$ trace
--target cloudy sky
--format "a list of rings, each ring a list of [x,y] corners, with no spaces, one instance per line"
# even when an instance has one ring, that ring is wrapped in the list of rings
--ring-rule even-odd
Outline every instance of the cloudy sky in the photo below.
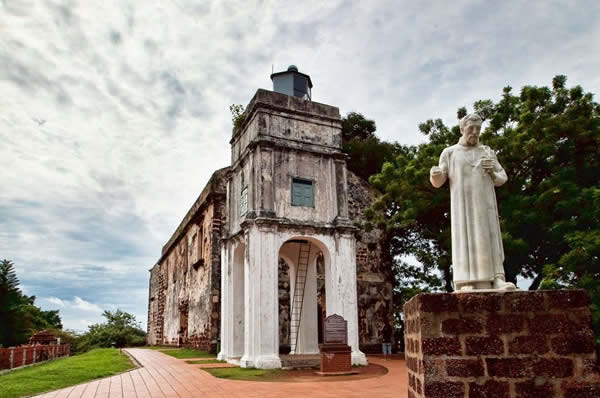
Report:
[[[356,110],[376,120],[380,137],[411,145],[422,141],[416,126],[427,118],[439,117],[449,124],[456,123],[456,108],[483,98],[497,99],[504,86],[549,85],[554,74],[566,74],[570,85],[581,84],[587,92],[600,93],[600,23],[599,1],[379,1],[251,2],[173,0],[169,1],[0,0],[0,258],[13,259],[25,292],[36,296],[43,309],[59,309],[66,327],[80,330],[101,319],[101,310],[121,308],[134,313],[145,327],[148,270],[159,257],[160,251],[215,169],[228,165],[231,122],[228,108],[231,103],[247,104],[257,88],[271,89],[270,70],[280,71],[293,63],[313,78],[313,100],[338,106],[343,114]]]

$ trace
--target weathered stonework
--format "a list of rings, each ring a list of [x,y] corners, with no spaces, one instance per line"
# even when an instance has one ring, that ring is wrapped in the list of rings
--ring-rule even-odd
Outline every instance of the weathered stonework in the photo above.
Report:
[[[162,256],[150,272],[150,282],[147,343],[192,346],[216,352],[220,323],[220,239],[224,213],[224,175],[228,169],[221,169],[214,173],[209,182],[167,244],[163,247]]]
[[[347,303],[357,308],[358,319],[349,321],[355,325],[356,351],[380,352],[382,339],[381,331],[386,323],[392,325],[392,275],[381,231],[363,232],[352,226],[352,222],[361,220],[364,210],[375,199],[376,191],[345,167],[345,156],[341,151],[341,122],[337,108],[259,89],[248,107],[250,111],[244,124],[232,137],[232,166],[217,171],[163,249],[161,257],[150,273],[148,320],[148,343],[192,346],[215,351],[223,330],[231,329],[226,336],[227,358],[239,358],[243,355],[244,313],[238,309],[244,297],[244,278],[251,283],[251,278],[232,274],[232,270],[243,266],[250,235],[259,241],[275,231],[277,237],[314,239],[317,250],[313,253],[316,300],[306,305],[314,314],[315,330],[327,314],[327,304],[325,270],[334,261],[340,263],[327,272],[339,272],[346,278],[342,267],[356,268],[354,283],[332,284],[328,288],[339,297],[348,297],[346,290],[355,283],[356,301]],[[294,263],[281,257],[282,243],[269,243],[269,255],[279,259],[276,284],[273,294],[276,298],[280,351],[290,350],[291,290],[295,276]],[[290,188],[292,175],[314,180],[315,202],[313,207],[299,207],[290,205]],[[222,326],[222,304],[236,314]],[[345,307],[330,298],[334,311],[339,313]],[[228,293],[223,293],[222,277],[229,281]],[[307,350],[318,343],[298,343]],[[329,253],[326,261],[321,248]],[[346,258],[350,253],[355,259]]]
[[[600,378],[588,299],[584,291],[571,290],[567,291],[521,291],[498,293],[419,294],[404,305],[405,325],[406,362],[409,376],[408,397],[448,398],[477,397],[502,397],[511,398],[542,397],[553,398],[600,397]]]
[[[383,336],[381,332],[386,324],[392,327],[394,326],[392,302],[393,290],[393,275],[391,267],[392,262],[387,253],[386,240],[383,233],[380,229],[374,229],[368,232],[363,230],[357,231],[356,251],[359,323],[360,348],[363,352],[380,353]],[[377,193],[373,187],[352,172],[348,172],[347,178],[348,190],[348,204],[349,218],[354,221],[363,221],[364,210],[375,200]]]

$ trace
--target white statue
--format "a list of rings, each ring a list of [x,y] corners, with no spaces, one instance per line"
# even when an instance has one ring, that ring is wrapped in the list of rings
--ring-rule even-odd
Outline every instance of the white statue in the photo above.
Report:
[[[495,192],[495,186],[502,186],[507,180],[507,175],[497,160],[494,151],[478,142],[482,120],[477,114],[470,114],[460,120],[460,129],[462,136],[457,144],[444,149],[439,160],[439,166],[431,167],[430,180],[434,187],[439,188],[449,179],[451,198],[451,228],[453,275],[456,291],[468,291],[476,289],[490,289],[515,290],[515,284],[506,282],[503,264],[504,256]]]

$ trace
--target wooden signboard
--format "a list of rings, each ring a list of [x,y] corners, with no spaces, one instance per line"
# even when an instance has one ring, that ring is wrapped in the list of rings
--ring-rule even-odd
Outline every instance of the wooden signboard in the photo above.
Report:
[[[347,345],[347,321],[337,314],[333,314],[325,319],[324,324],[323,330],[324,344],[342,344]]]

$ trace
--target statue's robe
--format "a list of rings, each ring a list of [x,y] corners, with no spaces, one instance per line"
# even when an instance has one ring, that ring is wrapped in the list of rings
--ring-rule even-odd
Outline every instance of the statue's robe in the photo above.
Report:
[[[449,179],[451,198],[451,224],[453,277],[455,285],[471,282],[483,282],[492,281],[496,275],[504,277],[504,254],[500,229],[495,191],[495,187],[504,184],[507,180],[507,175],[497,160],[494,152],[490,148],[480,144],[472,147],[463,144],[463,137],[458,144],[445,148],[440,156],[439,165],[443,175],[431,176],[431,184],[437,188],[441,186]],[[494,179],[481,166],[482,157],[487,156],[494,159]]]

